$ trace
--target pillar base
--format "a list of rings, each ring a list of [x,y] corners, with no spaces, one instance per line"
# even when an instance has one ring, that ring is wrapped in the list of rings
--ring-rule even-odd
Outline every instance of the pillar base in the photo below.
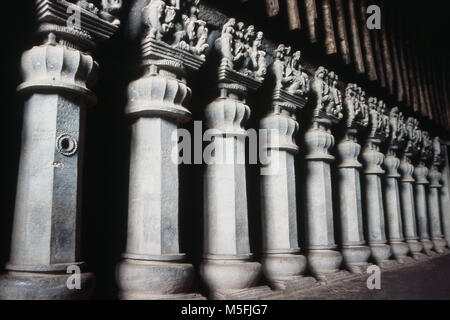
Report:
[[[288,277],[293,277],[302,275],[304,273],[307,264],[306,259],[303,255],[295,254],[266,254],[262,259],[262,268],[265,276],[267,280],[271,283],[276,280],[281,279]]]
[[[273,290],[291,290],[295,291],[299,290],[303,290],[315,287],[319,285],[316,279],[312,277],[298,276],[292,276],[290,277],[283,277],[285,278],[280,277],[275,279],[270,279],[270,284]]]
[[[420,242],[416,240],[408,240],[405,242],[407,242],[410,252],[411,256],[416,260],[419,260],[421,255],[422,255],[421,253],[423,250],[423,244]]]
[[[150,261],[126,259],[117,265],[116,274],[116,278],[119,289],[119,297],[122,299],[150,299],[153,297],[158,297],[171,295],[182,294],[189,292],[194,278],[194,269],[192,265],[188,263],[178,262],[172,262]]]
[[[134,292],[120,292],[118,298],[121,300],[206,300],[206,298],[200,294],[194,293],[177,294],[157,295],[144,293]]]
[[[210,299],[217,300],[270,300],[279,299],[283,298],[283,292],[279,292],[271,290],[269,286],[260,286],[247,289],[222,289],[210,292]]]
[[[94,277],[93,273],[80,273],[80,289],[68,289],[67,282],[73,274],[55,274],[47,273],[25,272],[20,272],[10,271],[0,277],[0,300],[85,300],[90,298],[92,294],[94,286]],[[69,281],[70,285],[74,282]]]
[[[443,254],[447,244],[446,240],[442,238],[433,238],[432,240],[433,246],[433,250],[440,254]]]
[[[422,239],[420,240],[423,245],[423,251],[429,256],[433,255],[432,254],[433,244],[429,239]]]
[[[261,275],[261,270],[262,268],[260,263],[256,262],[233,260],[204,260],[200,266],[200,274],[208,289],[211,293],[218,290],[239,290],[249,288],[257,285]]]
[[[388,261],[392,254],[392,250],[390,246],[386,244],[370,244],[371,254],[371,256],[375,263],[380,266],[382,263]]]
[[[342,253],[344,260],[345,265],[347,269],[351,272],[356,274],[360,274],[365,273],[368,265],[369,265],[367,261],[369,260],[371,252],[370,248],[367,246],[351,246],[342,248]]]
[[[338,272],[343,261],[343,258],[340,252],[332,250],[308,250],[308,259],[309,267],[311,272],[316,278],[321,279],[323,275],[330,274]]]
[[[407,256],[410,250],[408,244],[404,242],[390,242],[390,245],[392,249],[392,253],[398,263],[403,264],[407,258]]]

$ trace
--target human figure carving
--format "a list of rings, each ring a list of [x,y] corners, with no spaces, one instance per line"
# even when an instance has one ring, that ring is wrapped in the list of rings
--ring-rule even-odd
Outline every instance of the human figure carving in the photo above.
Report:
[[[198,7],[199,0],[185,1],[181,3],[177,0],[152,0],[143,10],[143,22],[148,28],[146,38],[164,42],[176,48],[190,52],[203,58],[208,47],[207,41],[208,35],[208,29],[205,21],[198,19],[199,10]]]
[[[256,32],[254,26],[252,25],[246,28],[243,22],[236,23],[235,18],[230,18],[223,26],[221,36],[219,40],[220,44],[220,49],[222,56],[221,66],[226,68],[234,70],[244,75],[254,77],[255,79],[262,80],[267,71],[266,58],[266,54],[262,49],[263,32]]]

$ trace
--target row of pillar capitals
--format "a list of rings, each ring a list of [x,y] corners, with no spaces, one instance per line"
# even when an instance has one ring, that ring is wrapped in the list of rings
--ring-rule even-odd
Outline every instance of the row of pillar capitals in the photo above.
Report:
[[[179,231],[179,183],[178,164],[173,161],[171,152],[179,146],[174,139],[180,123],[191,120],[191,113],[187,105],[191,94],[186,75],[200,69],[213,49],[219,56],[215,83],[217,95],[205,108],[206,125],[215,132],[207,148],[216,150],[227,144],[233,162],[213,161],[207,164],[204,174],[204,244],[200,275],[212,297],[239,297],[240,290],[259,285],[262,273],[274,289],[303,288],[314,284],[317,280],[304,274],[307,266],[316,279],[324,281],[344,275],[342,261],[350,272],[363,273],[370,261],[386,267],[392,264],[391,256],[401,263],[410,255],[418,259],[422,250],[442,252],[446,243],[442,235],[440,201],[448,209],[448,189],[440,186],[442,163],[440,141],[419,130],[417,120],[410,118],[406,121],[396,107],[387,112],[385,103],[372,97],[367,99],[364,91],[357,84],[348,84],[342,97],[337,74],[319,66],[311,78],[301,64],[301,53],[283,45],[275,48],[272,62],[263,49],[263,33],[232,18],[224,24],[218,38],[214,39],[205,22],[199,19],[199,0],[153,0],[142,3],[141,20],[145,27],[141,45],[141,76],[128,85],[128,103],[124,112],[132,119],[127,244],[116,273],[120,299],[202,299],[190,291],[194,276],[194,268],[180,248]],[[82,161],[84,106],[95,102],[90,89],[97,65],[88,53],[95,42],[109,38],[118,27],[119,21],[114,17],[122,2],[117,0],[104,0],[100,9],[88,1],[37,0],[40,31],[48,40],[24,54],[23,64],[25,80],[20,89],[26,92],[23,142],[9,272],[0,282],[1,296],[7,292],[7,298],[57,297],[62,298],[87,297],[93,275],[84,273],[83,291],[71,291],[66,288],[66,266],[80,264],[78,226],[81,189],[80,173]],[[260,128],[271,132],[264,148],[272,160],[261,166],[261,181],[262,263],[254,261],[250,246],[245,164],[235,160],[245,158],[245,125],[252,111],[246,100],[248,93],[259,89],[264,81],[271,90],[270,108],[260,122]],[[345,134],[337,143],[339,216],[342,238],[339,248],[335,240],[331,164],[336,158],[329,152],[335,145],[334,128],[343,126]],[[308,105],[312,106],[312,118],[304,137],[306,177],[295,177],[295,166],[298,147],[295,141],[299,128],[297,113]],[[305,179],[305,204],[306,242],[302,251],[299,245],[296,179]],[[69,19],[67,8],[73,5],[80,9],[82,24],[66,26],[58,22]],[[444,173],[443,186],[450,185]],[[432,183],[426,188],[428,175]],[[38,178],[29,172],[40,172]],[[388,233],[386,237],[385,210]]]
[[[24,100],[22,143],[10,259],[6,267],[7,273],[0,278],[0,297],[10,299],[49,299],[55,296],[62,299],[88,297],[93,287],[93,274],[85,271],[80,252],[80,232],[81,183],[84,142],[85,108],[96,104],[96,98],[91,89],[97,78],[98,64],[90,55],[98,42],[108,40],[117,30],[120,23],[115,16],[121,8],[121,1],[105,0],[99,8],[87,1],[36,0],[36,15],[39,26],[35,36],[42,41],[22,55],[23,83],[17,88]],[[68,267],[81,269],[81,290],[70,290],[66,285]]]

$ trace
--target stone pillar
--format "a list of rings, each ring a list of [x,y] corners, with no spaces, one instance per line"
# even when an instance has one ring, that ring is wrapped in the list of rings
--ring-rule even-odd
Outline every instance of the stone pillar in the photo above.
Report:
[[[342,242],[342,252],[345,264],[348,270],[354,273],[365,273],[368,265],[367,262],[370,256],[370,249],[366,244],[364,237],[362,210],[360,175],[360,170],[362,166],[358,159],[362,147],[358,143],[357,138],[358,132],[366,128],[369,121],[369,114],[364,92],[356,84],[348,84],[344,101],[345,108],[347,117],[346,122],[346,132],[343,138],[337,145],[337,149],[340,161],[338,167],[340,221]]]
[[[444,234],[445,239],[447,242],[447,247],[450,247],[450,198],[449,194],[450,190],[450,179],[449,160],[447,151],[447,147],[444,143],[441,146],[442,158],[443,165],[441,165],[442,179],[441,178],[442,184],[442,188],[440,188],[440,196],[441,212],[442,226]]]
[[[411,158],[417,146],[417,134],[415,129],[416,119],[412,118],[408,118],[407,123],[407,131],[408,133],[406,145],[403,150],[403,154],[400,166],[401,177],[400,182],[401,210],[402,209],[403,226],[404,234],[412,256],[414,259],[419,259],[423,250],[423,244],[417,240],[419,240],[417,232],[416,213],[415,209],[414,190],[413,185],[415,181],[413,177],[414,170],[414,166],[411,162]]]
[[[336,89],[337,75],[320,66],[315,73],[312,88],[316,99],[311,128],[305,133],[306,161],[306,219],[308,259],[309,268],[315,277],[322,281],[326,281],[331,276],[339,271],[343,259],[335,244],[334,231],[330,164],[335,158],[329,154],[329,150],[334,144],[334,137],[331,133],[330,127],[343,118],[340,92]]]
[[[388,261],[392,254],[391,248],[387,243],[385,227],[385,223],[381,177],[385,173],[381,166],[384,160],[384,155],[380,151],[380,145],[389,134],[389,124],[385,116],[385,105],[383,101],[378,102],[376,98],[369,98],[370,118],[370,132],[363,150],[362,157],[364,165],[364,175],[365,189],[363,198],[367,224],[368,243],[371,249],[371,256],[375,263],[381,266],[387,265]]]
[[[384,199],[385,203],[387,222],[388,237],[390,246],[391,246],[393,255],[399,263],[404,263],[409,252],[409,247],[404,238],[402,216],[401,201],[398,181],[401,176],[398,172],[400,164],[400,160],[397,156],[397,151],[399,146],[403,145],[407,133],[406,129],[406,125],[404,121],[403,114],[399,112],[397,107],[393,107],[390,112],[389,121],[390,119],[390,139],[387,154],[384,160],[384,165],[387,171],[385,177]]]
[[[117,267],[117,279],[120,299],[196,299],[198,295],[188,294],[194,277],[194,270],[191,263],[186,262],[186,255],[180,251],[179,230],[179,190],[178,159],[173,156],[178,154],[177,124],[190,120],[191,112],[184,106],[192,93],[186,83],[186,73],[198,70],[205,60],[204,54],[208,32],[203,21],[197,19],[191,31],[199,37],[191,37],[187,30],[181,37],[175,36],[174,31],[190,27],[182,22],[182,15],[198,14],[198,9],[190,3],[180,8],[167,6],[163,15],[172,19],[173,28],[161,26],[152,19],[153,15],[158,14],[157,2],[150,2],[142,11],[142,20],[147,27],[142,43],[142,77],[131,83],[128,88],[128,104],[125,111],[132,121],[127,244],[123,259]]]
[[[91,90],[97,74],[98,65],[89,52],[95,49],[96,42],[109,39],[117,29],[120,22],[103,19],[102,15],[108,8],[102,7],[101,11],[91,4],[88,11],[66,1],[46,0],[36,0],[38,35],[45,40],[22,55],[22,72],[24,81],[17,90],[24,98],[24,111],[22,143],[12,237],[11,256],[5,270],[9,272],[0,279],[0,299],[73,299],[89,297],[93,287],[93,274],[85,271],[85,266],[81,259],[80,248],[81,181],[83,164],[84,132],[86,108],[96,103],[96,97]],[[69,278],[73,272],[80,275],[79,282]]]
[[[271,67],[271,72],[274,76],[274,86],[271,111],[261,120],[260,129],[266,131],[268,139],[265,150],[269,158],[267,163],[262,164],[261,173],[261,196],[263,251],[262,265],[265,276],[275,289],[302,288],[315,284],[315,280],[311,278],[306,278],[302,276],[306,268],[306,258],[300,254],[300,248],[298,242],[298,231],[296,193],[295,156],[299,150],[295,142],[295,137],[300,126],[296,120],[296,112],[304,107],[307,101],[305,97],[309,89],[309,80],[307,75],[302,71],[300,63],[300,51],[295,52],[292,56],[288,55],[292,48],[281,45],[274,52],[275,60]],[[290,77],[293,73],[294,77]]]
[[[431,167],[428,175],[430,182],[428,189],[428,214],[430,225],[431,238],[433,245],[433,249],[438,253],[444,253],[444,250],[447,244],[442,233],[441,212],[439,194],[442,187],[440,180],[442,176],[438,169],[440,165],[441,161],[440,147],[441,147],[439,138],[437,136],[433,142],[433,159]]]
[[[430,240],[427,208],[426,187],[429,183],[427,179],[429,169],[424,165],[429,156],[429,148],[431,145],[431,141],[428,141],[426,133],[423,130],[418,133],[421,137],[421,144],[420,149],[419,162],[414,171],[415,185],[415,204],[417,217],[419,236],[424,248],[424,252],[428,255],[431,255],[431,249],[434,247]]]
[[[256,285],[261,274],[261,263],[251,261],[253,256],[250,250],[246,184],[245,141],[247,134],[244,125],[250,115],[250,109],[245,100],[248,90],[255,90],[260,87],[266,71],[265,60],[265,52],[260,50],[263,35],[260,31],[256,34],[253,25],[244,30],[244,25],[232,18],[223,27],[222,35],[216,42],[222,58],[218,74],[218,88],[221,94],[205,108],[206,121],[211,142],[204,151],[205,155],[210,155],[210,159],[204,159],[207,163],[204,179],[204,252],[200,273],[212,297],[218,298],[222,294],[228,294],[240,289],[248,288]],[[239,62],[231,49],[238,46],[253,59],[255,63],[245,60]]]

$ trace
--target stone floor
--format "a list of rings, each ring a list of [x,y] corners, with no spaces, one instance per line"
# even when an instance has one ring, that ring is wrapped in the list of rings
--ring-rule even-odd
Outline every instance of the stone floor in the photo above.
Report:
[[[396,266],[390,269],[381,271],[381,290],[368,290],[366,283],[369,275],[365,275],[343,281],[336,281],[336,282],[306,290],[294,292],[286,292],[278,299],[293,300],[314,299],[339,300],[379,300],[383,299],[396,300],[412,300],[417,299],[424,300],[429,299],[450,300],[450,254],[448,251],[443,255],[437,255],[422,261],[417,262],[413,262],[403,266]]]

